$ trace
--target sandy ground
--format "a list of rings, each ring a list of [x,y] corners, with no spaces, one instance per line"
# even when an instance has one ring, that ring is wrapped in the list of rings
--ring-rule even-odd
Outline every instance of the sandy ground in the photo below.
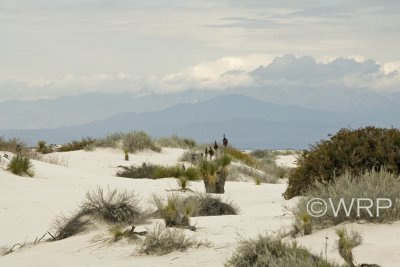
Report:
[[[125,241],[109,242],[111,235],[107,229],[98,229],[56,242],[43,242],[37,245],[25,248],[0,258],[0,266],[97,266],[222,266],[232,253],[240,237],[254,237],[260,233],[273,233],[290,226],[293,220],[284,207],[297,200],[285,201],[282,197],[286,184],[263,184],[258,186],[251,182],[227,182],[225,199],[234,201],[240,208],[240,215],[232,216],[198,217],[190,221],[199,229],[195,232],[186,231],[187,234],[200,240],[210,242],[210,246],[159,256],[139,255],[135,244],[130,244]],[[163,149],[162,153],[146,152],[131,154],[129,162],[124,161],[122,152],[114,149],[97,149],[91,152],[81,151],[63,153],[58,156],[68,158],[68,166],[64,167],[38,161],[34,161],[35,178],[18,177],[0,167],[0,246],[35,240],[49,230],[55,218],[61,214],[67,215],[76,210],[87,192],[98,187],[133,190],[140,196],[142,207],[150,207],[149,198],[153,192],[164,197],[170,192],[166,190],[177,188],[176,179],[170,178],[157,180],[141,179],[130,179],[114,177],[119,165],[139,165],[144,162],[166,165],[176,165],[184,149]],[[400,222],[390,225],[366,225],[352,224],[351,226],[362,232],[365,242],[354,250],[356,260],[360,262],[373,262],[389,267],[400,266]],[[329,237],[328,258],[342,261],[335,246],[336,240],[333,227],[306,237],[298,238],[299,242],[317,254],[324,253],[325,235]],[[278,159],[279,164],[290,166],[294,163],[293,156],[284,156]],[[189,186],[193,191],[204,192],[203,182],[194,182]],[[144,228],[161,221],[153,220],[148,224],[140,227]]]

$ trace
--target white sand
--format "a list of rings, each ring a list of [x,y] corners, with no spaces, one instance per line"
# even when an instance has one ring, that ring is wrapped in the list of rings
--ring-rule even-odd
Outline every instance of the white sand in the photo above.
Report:
[[[25,248],[0,258],[0,266],[57,266],[68,267],[75,266],[171,266],[222,266],[234,250],[239,237],[254,237],[259,233],[279,231],[283,227],[291,225],[293,218],[286,214],[283,206],[291,204],[295,200],[285,201],[282,197],[286,184],[263,184],[258,186],[251,182],[227,182],[225,199],[232,200],[240,207],[240,215],[191,218],[198,229],[196,232],[186,231],[186,233],[200,240],[208,240],[212,246],[188,250],[184,252],[176,252],[163,256],[139,255],[134,244],[129,244],[124,240],[115,243],[107,241],[112,235],[105,229],[99,229],[60,241],[41,243],[35,246]],[[139,165],[144,162],[168,165],[178,164],[178,159],[183,152],[183,149],[163,149],[163,153],[145,152],[131,154],[129,162],[123,161],[123,152],[113,149],[98,149],[92,152],[78,151],[61,154],[68,157],[68,167],[62,167],[34,160],[35,178],[16,176],[0,168],[0,245],[11,245],[19,242],[32,241],[49,230],[53,221],[57,215],[68,214],[76,209],[87,191],[96,190],[97,186],[133,190],[141,197],[143,207],[149,206],[148,200],[153,192],[166,197],[168,189],[177,188],[176,180],[171,178],[158,180],[140,179],[130,179],[115,177],[118,165]],[[400,223],[389,225],[354,225],[362,230],[365,242],[354,251],[357,260],[382,264],[389,267],[400,266],[400,239],[395,237],[400,235]],[[299,238],[299,242],[310,248],[318,254],[323,250],[325,231],[333,233],[331,228],[306,237]],[[331,233],[330,243],[332,247],[327,254],[329,258],[341,260],[334,246],[335,238]],[[204,192],[203,182],[193,182],[190,188],[199,192]],[[155,224],[160,220],[154,220],[150,223]]]

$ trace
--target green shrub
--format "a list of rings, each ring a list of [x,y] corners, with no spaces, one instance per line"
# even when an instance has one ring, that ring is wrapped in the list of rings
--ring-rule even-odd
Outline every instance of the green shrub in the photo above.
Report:
[[[85,138],[82,138],[80,141],[76,140],[73,141],[66,144],[64,144],[59,148],[58,149],[59,152],[65,152],[81,150],[86,149],[86,150],[90,150],[94,149],[94,144],[96,140],[89,137]]]
[[[301,198],[297,205],[293,210],[295,216],[307,213],[307,204],[311,199],[318,198],[324,200],[327,204],[327,211],[325,215],[320,217],[311,217],[311,222],[313,226],[320,228],[328,226],[335,225],[348,221],[352,222],[354,221],[363,220],[374,223],[381,223],[392,222],[400,219],[400,200],[399,196],[400,188],[400,179],[395,175],[383,170],[379,172],[368,172],[362,175],[354,176],[348,173],[344,174],[336,179],[335,182],[327,186],[320,184],[314,189],[308,192],[305,197]],[[360,215],[357,214],[357,204],[356,199],[367,198],[372,200],[374,205],[369,209],[373,216],[370,215],[368,211],[364,209],[360,209]],[[380,209],[379,216],[376,216],[377,212],[377,207],[376,203],[378,198],[386,198],[392,200],[392,207],[389,209]],[[346,210],[342,206],[336,214],[340,201],[346,206],[350,213],[346,214]],[[333,211],[330,201],[332,201],[334,209]]]
[[[142,151],[146,149],[148,149],[152,150],[156,152],[160,152],[161,148],[155,144],[155,143],[149,135],[143,131],[133,131],[135,132],[131,132],[124,135],[122,141],[122,146],[123,150],[127,150],[128,152],[133,153],[138,151]]]
[[[335,178],[345,173],[346,171],[353,175],[358,175],[368,171],[374,170],[378,171],[384,168],[389,172],[399,173],[400,161],[400,130],[392,128],[390,129],[370,127],[355,130],[347,129],[342,129],[328,140],[323,140],[302,153],[297,161],[298,167],[293,170],[289,176],[289,184],[284,196],[288,199],[303,194],[313,187],[316,182],[328,184],[327,183],[334,182]]]
[[[7,169],[11,171],[14,174],[21,176],[25,174],[32,177],[34,175],[32,169],[33,166],[29,158],[21,156],[22,155],[15,155],[10,161],[7,167]]]
[[[294,266],[299,267],[339,267],[342,265],[327,262],[321,258],[313,255],[306,249],[298,246],[295,242],[289,243],[285,243],[281,238],[277,237],[265,236],[259,235],[256,239],[242,240],[232,257],[227,262],[224,266],[239,267],[290,267]]]
[[[174,136],[167,137],[163,137],[156,140],[156,142],[159,146],[163,147],[180,148],[191,149],[196,147],[197,145],[196,141],[192,139],[180,137],[176,135],[172,135]]]
[[[170,253],[174,251],[183,251],[191,247],[198,247],[203,244],[193,239],[187,238],[184,233],[182,229],[169,229],[157,224],[154,228],[149,231],[148,232],[144,240],[140,249],[142,253],[150,254],[163,255]]]
[[[158,178],[154,176],[154,173],[157,167],[156,165],[147,164],[145,163],[141,163],[143,164],[139,167],[131,166],[132,167],[120,166],[123,170],[116,172],[116,176],[120,177],[133,178],[145,178],[154,179]]]

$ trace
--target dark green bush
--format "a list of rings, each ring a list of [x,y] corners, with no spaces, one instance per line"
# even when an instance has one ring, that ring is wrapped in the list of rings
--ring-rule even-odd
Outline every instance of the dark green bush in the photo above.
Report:
[[[355,130],[347,129],[342,129],[328,140],[323,140],[310,148],[310,150],[305,150],[297,160],[298,167],[292,170],[289,176],[289,184],[284,196],[288,199],[305,193],[317,183],[328,184],[334,181],[335,178],[347,172],[352,175],[358,175],[371,170],[379,171],[384,167],[388,172],[399,173],[400,161],[400,130],[392,128],[391,129],[371,127],[366,127]]]
[[[25,174],[32,177],[33,175],[33,173],[31,169],[33,165],[32,164],[29,158],[24,157],[20,155],[17,155],[12,158],[7,167],[7,169],[11,171],[14,174],[19,175],[21,176]]]

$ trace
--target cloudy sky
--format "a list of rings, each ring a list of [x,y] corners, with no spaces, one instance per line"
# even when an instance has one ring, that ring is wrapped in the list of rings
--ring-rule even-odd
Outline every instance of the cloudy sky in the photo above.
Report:
[[[6,0],[0,0],[0,100],[49,97],[95,91],[118,92],[176,91],[195,87],[207,89],[223,89],[234,86],[246,86],[255,83],[254,76],[249,74],[261,65],[267,66],[282,55],[293,55],[306,61],[309,56],[320,65],[328,64],[338,58],[349,58],[375,68],[362,68],[358,74],[357,85],[379,90],[400,90],[400,53],[398,47],[400,40],[400,0],[281,0],[277,1],[235,0],[210,1],[206,0]],[[282,64],[291,64],[294,60],[280,60]],[[349,75],[341,73],[342,79],[347,79]],[[274,79],[283,79],[275,74]]]

